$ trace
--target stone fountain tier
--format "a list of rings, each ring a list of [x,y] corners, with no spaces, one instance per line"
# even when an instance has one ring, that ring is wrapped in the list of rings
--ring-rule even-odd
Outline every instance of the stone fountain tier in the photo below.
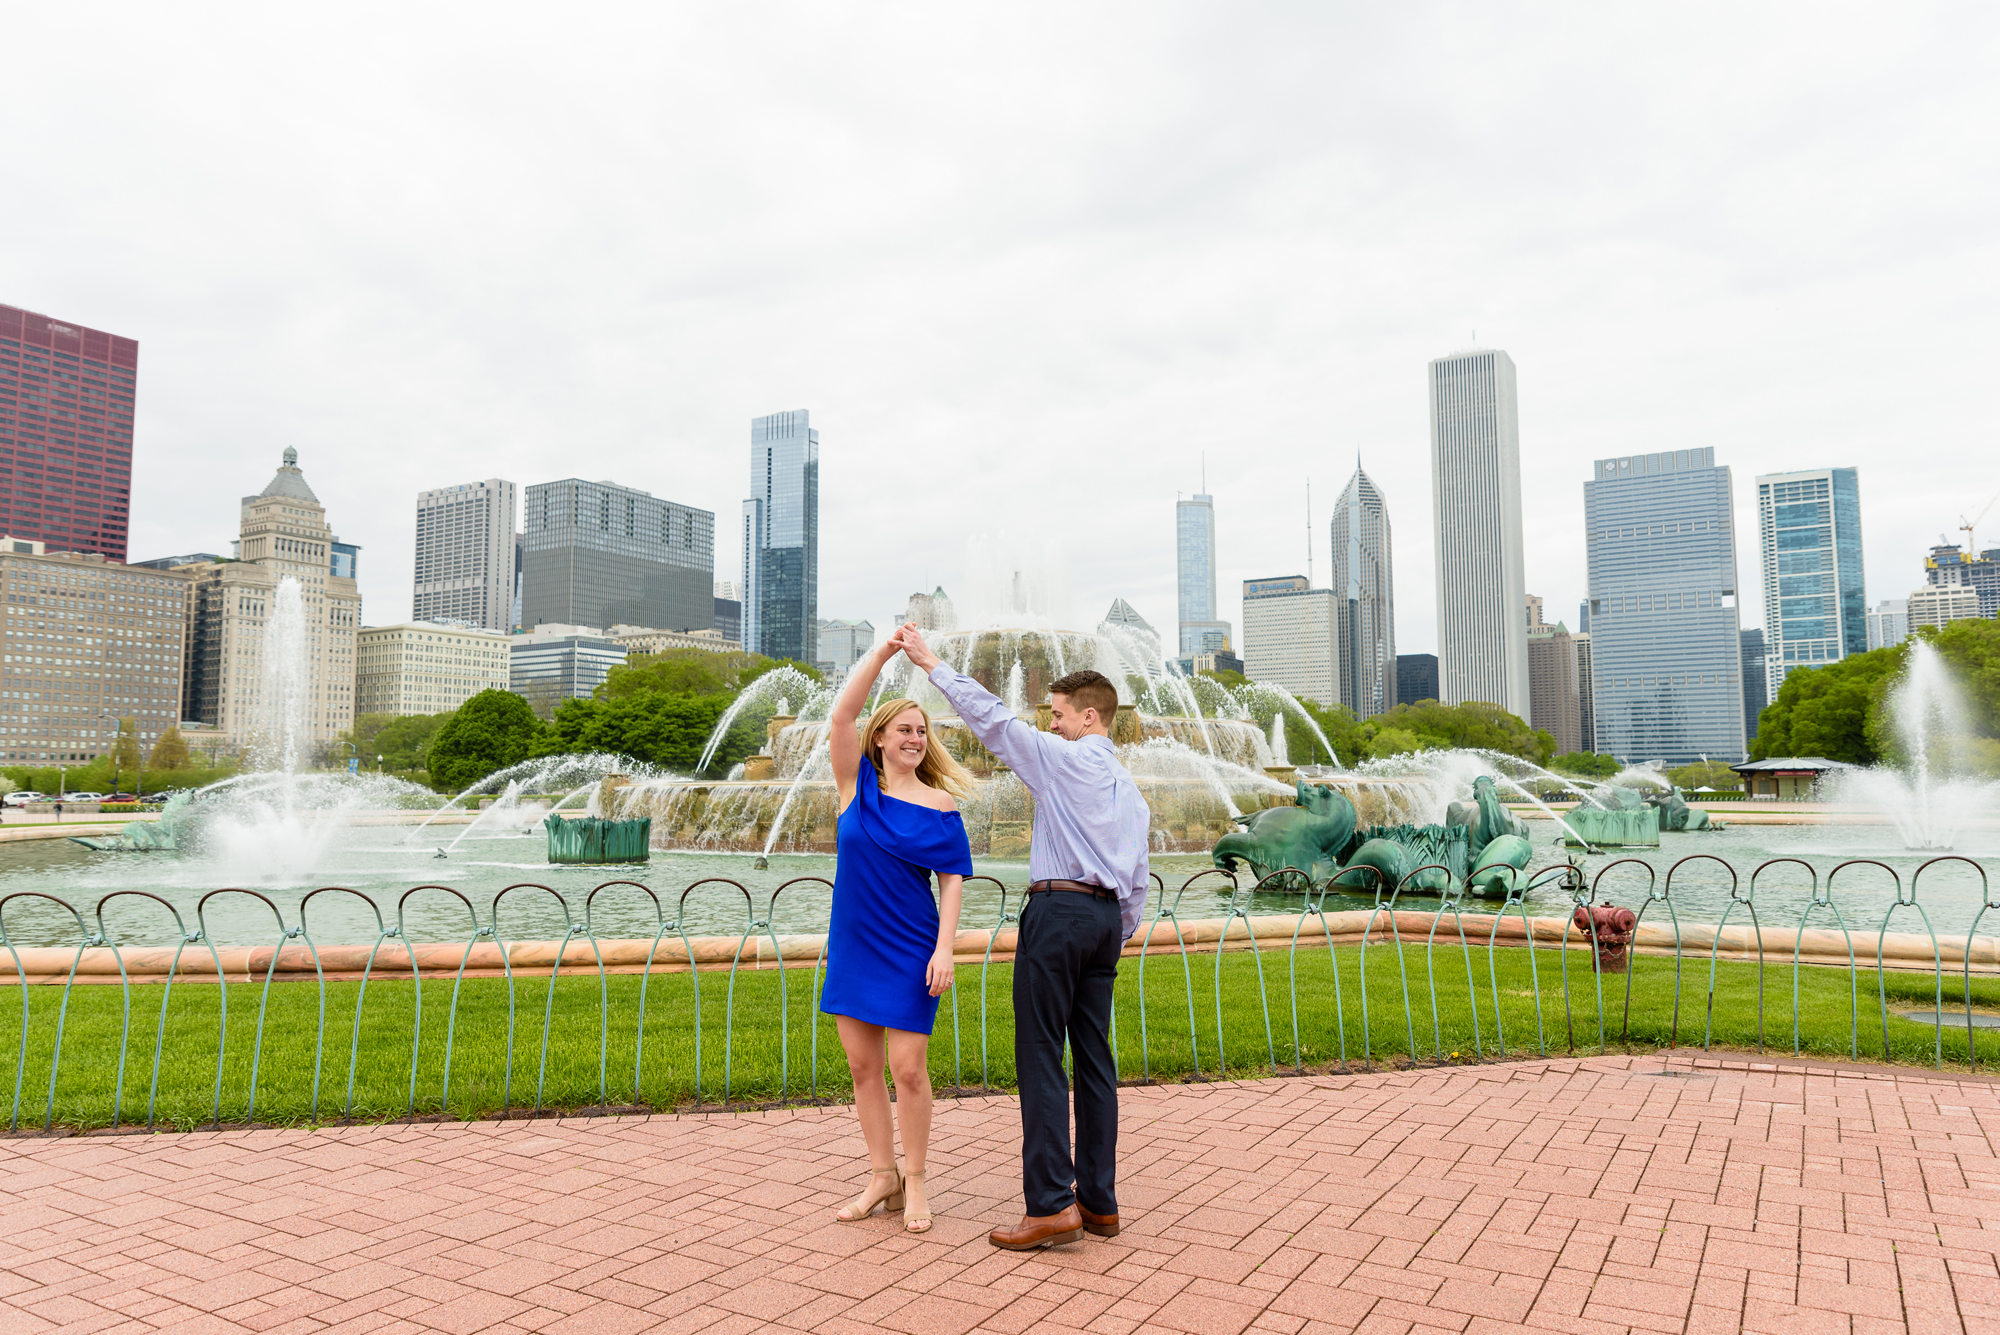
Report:
[[[1266,755],[1261,728],[1247,722],[1144,715],[1129,705],[1120,705],[1113,721],[1112,740],[1122,747],[1153,741],[1175,741],[1200,754],[1253,771],[1262,769]],[[765,752],[746,759],[742,779],[795,779],[817,760],[827,727],[826,723],[799,723],[791,716],[778,716],[768,720]],[[932,722],[938,741],[971,772],[984,779],[1006,768],[957,717],[934,716]],[[1033,712],[1023,710],[1021,717],[1046,732],[1052,719],[1046,703]]]
[[[636,783],[600,791],[594,810],[615,818],[651,817],[654,847],[755,852],[831,853],[835,846],[835,789],[829,779]],[[1212,780],[1135,775],[1152,815],[1152,846],[1155,852],[1202,852],[1236,828],[1222,794]],[[1000,767],[980,782],[978,794],[962,807],[974,856],[1014,860],[1028,856],[1034,799],[1015,775]],[[1335,775],[1315,781],[1336,787],[1354,801],[1364,824],[1398,824],[1419,820],[1430,790],[1415,780]],[[1240,813],[1292,804],[1293,793],[1249,772],[1226,786],[1229,799]],[[769,838],[782,810],[784,826],[775,844]]]

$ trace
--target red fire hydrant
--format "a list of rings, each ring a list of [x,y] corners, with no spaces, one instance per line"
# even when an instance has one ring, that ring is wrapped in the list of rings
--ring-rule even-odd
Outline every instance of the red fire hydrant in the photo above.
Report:
[[[1588,938],[1594,936],[1596,951],[1595,963],[1598,970],[1605,973],[1622,973],[1627,971],[1629,962],[1628,949],[1632,941],[1636,924],[1636,915],[1632,910],[1607,903],[1599,906],[1579,906],[1574,910],[1573,920],[1575,927]]]

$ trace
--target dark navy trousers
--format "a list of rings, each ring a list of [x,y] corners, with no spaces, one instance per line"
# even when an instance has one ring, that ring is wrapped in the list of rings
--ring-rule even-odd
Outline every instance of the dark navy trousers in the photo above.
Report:
[[[1118,903],[1070,891],[1046,891],[1030,895],[1021,913],[1014,966],[1015,1052],[1022,1113],[1025,1214],[1038,1217],[1058,1214],[1075,1201],[1096,1214],[1116,1214],[1117,1076],[1109,1041],[1113,988],[1124,936]],[[1074,1079],[1075,1155],[1072,1161],[1070,1132],[1071,1084],[1062,1067],[1065,1038],[1069,1046]]]

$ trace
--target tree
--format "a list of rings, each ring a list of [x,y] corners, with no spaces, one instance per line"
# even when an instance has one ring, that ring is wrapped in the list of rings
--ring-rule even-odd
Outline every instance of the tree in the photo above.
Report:
[[[1736,790],[1742,787],[1742,779],[1722,761],[1712,760],[1705,762],[1698,762],[1669,770],[1666,775],[1668,781],[1686,791],[1706,787],[1722,790]]]
[[[153,749],[149,762],[150,768],[162,770],[182,770],[190,768],[190,759],[187,746],[177,726],[169,726],[161,735]]]
[[[544,751],[549,731],[522,697],[506,690],[488,689],[470,698],[438,728],[429,746],[426,765],[434,785],[452,793],[463,790],[488,775]]]
[[[1759,716],[1758,733],[1750,748],[1751,759],[1816,756],[1861,765],[1872,764],[1881,757],[1869,729],[1869,716],[1903,666],[1908,648],[1898,645],[1843,659],[1820,667],[1794,667],[1786,676],[1775,699]]]
[[[115,771],[135,772],[140,768],[141,753],[136,734],[136,720],[130,717],[119,719],[119,727],[114,741],[112,755]]]
[[[1545,730],[1532,729],[1527,723],[1493,703],[1473,701],[1451,706],[1427,699],[1413,704],[1401,704],[1361,725],[1369,756],[1395,754],[1408,748],[1407,741],[1413,737],[1423,749],[1483,748],[1517,756],[1539,764],[1547,761],[1555,751],[1554,737]]]
[[[723,652],[683,648],[633,656],[624,664],[611,669],[605,682],[593,693],[596,699],[617,699],[650,691],[674,695],[734,697],[759,677],[788,665],[817,682],[824,679],[816,668],[791,660],[779,660],[748,652]]]
[[[374,767],[378,756],[382,756],[380,767],[389,772],[406,773],[425,769],[428,749],[436,734],[452,716],[451,711],[430,715],[365,714],[356,716],[353,727],[341,735],[332,751],[344,763],[347,753],[342,743],[352,743],[364,769]]]
[[[707,739],[730,703],[728,696],[676,694],[652,691],[609,700],[568,700],[557,710],[550,726],[557,749],[569,752],[611,751],[681,774],[693,774]],[[710,772],[724,772],[764,740],[760,722],[738,719],[715,756]]]
[[[1617,774],[1623,767],[1614,756],[1607,753],[1594,753],[1571,752],[1557,755],[1547,762],[1547,767],[1556,772],[1590,778],[1609,778]]]

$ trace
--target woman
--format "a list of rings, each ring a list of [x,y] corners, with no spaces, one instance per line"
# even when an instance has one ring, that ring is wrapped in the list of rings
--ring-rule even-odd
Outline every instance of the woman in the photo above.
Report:
[[[906,1231],[927,1233],[932,1222],[924,1190],[932,1101],[926,1053],[940,995],[953,984],[953,950],[964,877],[972,872],[967,834],[953,798],[971,795],[972,777],[931,737],[927,713],[907,698],[881,703],[857,734],[856,721],[875,680],[897,647],[886,642],[855,666],[831,714],[829,752],[838,793],[837,860],[821,1011],[834,1015],[853,1078],[856,1105],[874,1170],[866,1190],[836,1216],[845,1222],[869,1217],[878,1206],[903,1210]],[[884,1081],[885,1062],[895,1081],[901,1119],[905,1169],[895,1168],[895,1118]],[[931,873],[937,873],[937,900],[931,896]]]

